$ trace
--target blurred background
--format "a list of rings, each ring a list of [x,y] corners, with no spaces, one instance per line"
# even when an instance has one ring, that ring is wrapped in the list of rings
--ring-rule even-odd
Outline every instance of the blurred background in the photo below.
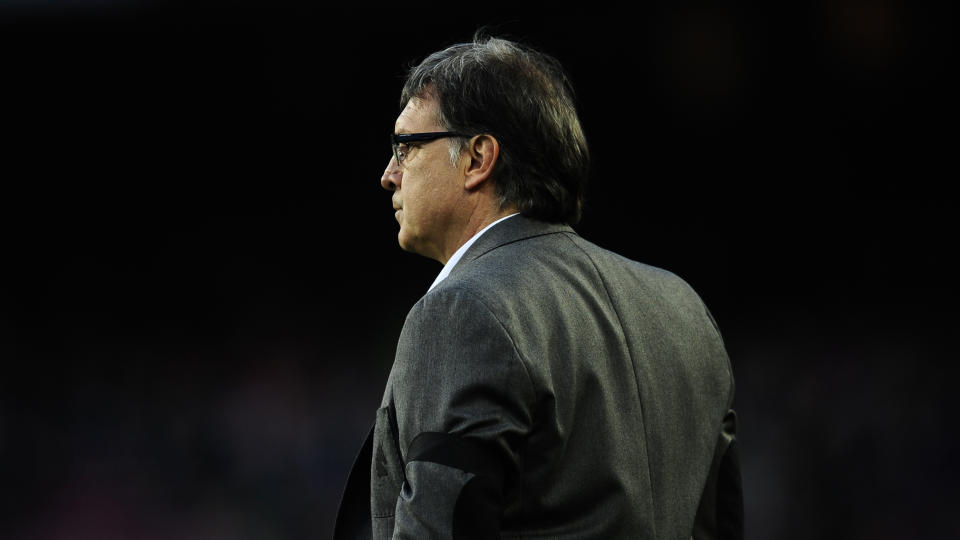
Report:
[[[578,232],[596,243],[681,275],[705,298],[724,333],[737,379],[748,538],[957,538],[958,437],[952,389],[956,378],[955,205],[947,190],[956,179],[955,9],[881,0],[831,0],[799,6],[654,2],[630,10],[538,3],[464,8],[425,3],[329,7],[318,2],[179,3],[141,0],[0,0],[0,201],[3,280],[0,301],[0,537],[12,539],[290,539],[329,537],[343,482],[373,418],[406,312],[428,288],[441,265],[399,250],[389,195],[379,187],[405,68],[436,49],[469,39],[478,27],[540,47],[560,59],[572,76],[595,162],[588,204]]]

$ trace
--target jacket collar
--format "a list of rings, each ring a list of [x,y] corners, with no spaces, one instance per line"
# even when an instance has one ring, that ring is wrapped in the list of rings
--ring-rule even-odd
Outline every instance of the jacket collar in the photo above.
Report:
[[[569,225],[561,223],[549,223],[533,219],[520,214],[505,220],[489,229],[474,242],[451,272],[451,276],[461,268],[494,249],[510,243],[541,235],[563,232],[576,233]]]

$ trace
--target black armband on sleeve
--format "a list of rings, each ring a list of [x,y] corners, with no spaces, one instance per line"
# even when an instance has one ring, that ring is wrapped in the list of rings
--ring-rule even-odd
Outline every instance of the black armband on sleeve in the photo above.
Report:
[[[498,538],[503,507],[504,466],[488,445],[469,438],[463,438],[445,433],[427,432],[420,434],[411,442],[407,456],[407,463],[416,461],[432,463],[460,470],[472,476],[461,489],[454,505],[452,529],[454,538],[484,539]]]

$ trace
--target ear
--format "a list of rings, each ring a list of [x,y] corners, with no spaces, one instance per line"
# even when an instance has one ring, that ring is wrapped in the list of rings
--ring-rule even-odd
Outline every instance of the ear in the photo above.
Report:
[[[499,157],[499,142],[492,135],[486,134],[474,136],[469,143],[467,150],[468,163],[465,173],[465,189],[470,190],[478,188],[490,177]]]

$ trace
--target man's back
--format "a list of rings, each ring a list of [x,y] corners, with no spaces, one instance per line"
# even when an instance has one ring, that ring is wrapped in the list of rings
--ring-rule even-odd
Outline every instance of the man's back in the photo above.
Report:
[[[625,259],[585,240],[564,225],[549,225],[518,216],[493,228],[476,243],[447,279],[424,298],[469,295],[491,312],[510,338],[532,389],[520,405],[531,424],[515,428],[525,434],[514,443],[513,471],[507,473],[502,528],[504,534],[618,538],[689,538],[733,395],[733,380],[720,335],[701,300],[685,282],[668,272]],[[452,325],[470,324],[471,313],[453,313]]]

